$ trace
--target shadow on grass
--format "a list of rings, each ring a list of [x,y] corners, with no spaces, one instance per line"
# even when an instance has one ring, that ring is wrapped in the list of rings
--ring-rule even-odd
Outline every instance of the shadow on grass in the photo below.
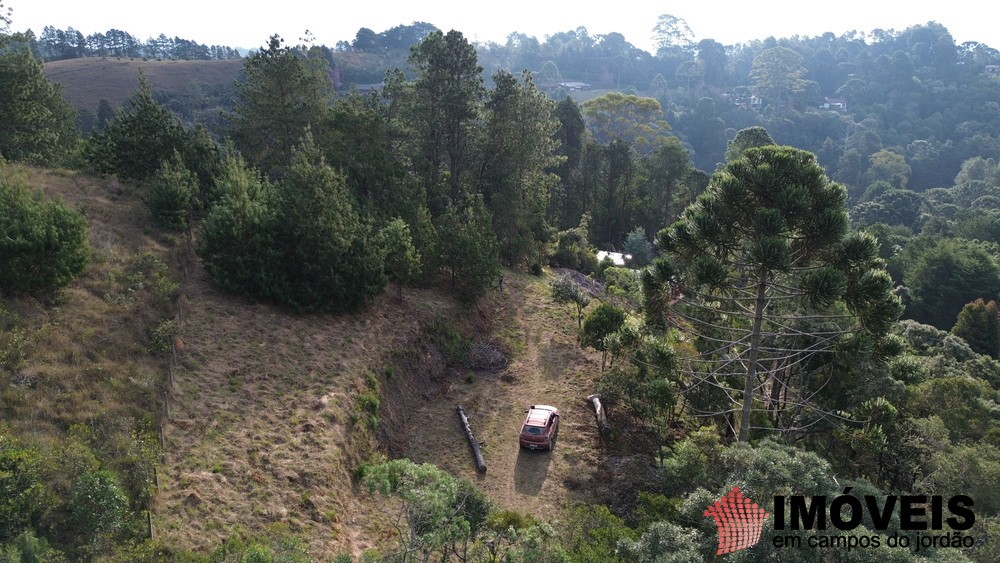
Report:
[[[538,495],[547,476],[553,457],[553,451],[531,451],[520,447],[514,471],[514,488],[517,493],[532,496]]]

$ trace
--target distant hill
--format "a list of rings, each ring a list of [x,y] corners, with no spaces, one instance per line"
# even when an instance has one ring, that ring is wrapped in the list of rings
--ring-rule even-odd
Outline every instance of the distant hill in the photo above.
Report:
[[[132,95],[138,87],[140,72],[146,76],[154,91],[180,92],[190,85],[192,81],[211,87],[231,84],[236,81],[245,61],[240,59],[201,61],[166,60],[162,61],[135,59],[86,57],[45,63],[45,75],[52,82],[62,85],[65,98],[76,107],[96,112],[101,99],[105,99],[114,107],[118,107]]]

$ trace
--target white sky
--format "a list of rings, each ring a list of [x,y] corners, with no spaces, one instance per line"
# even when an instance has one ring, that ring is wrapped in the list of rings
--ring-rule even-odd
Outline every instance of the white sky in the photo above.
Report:
[[[243,0],[170,0],[147,3],[141,0],[0,0],[2,4],[13,9],[12,30],[40,32],[47,24],[63,30],[72,26],[86,35],[117,28],[142,40],[164,33],[210,45],[215,44],[247,48],[258,48],[275,32],[295,44],[308,28],[319,43],[333,47],[338,40],[352,40],[360,26],[380,32],[397,25],[425,21],[445,31],[455,28],[471,40],[504,42],[507,35],[515,30],[544,41],[546,35],[585,26],[592,36],[617,31],[636,46],[653,52],[652,29],[660,14],[670,14],[686,21],[698,40],[709,38],[727,45],[765,37],[814,36],[830,31],[837,35],[850,31],[900,30],[934,20],[948,29],[958,43],[975,40],[1000,50],[1000,4],[987,0],[966,0],[902,2],[846,0],[819,2],[781,0],[726,2],[708,0],[620,2],[589,0],[510,0],[498,2],[411,0]]]

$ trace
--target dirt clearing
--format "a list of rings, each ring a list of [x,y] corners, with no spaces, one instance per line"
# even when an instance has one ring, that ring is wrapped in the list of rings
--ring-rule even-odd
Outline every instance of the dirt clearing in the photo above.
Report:
[[[585,398],[593,392],[593,383],[600,370],[600,354],[578,348],[576,320],[570,306],[554,304],[550,296],[548,282],[550,278],[508,274],[503,295],[495,299],[494,337],[505,343],[512,352],[508,367],[495,371],[455,371],[441,384],[443,391],[414,398],[406,426],[393,440],[392,457],[407,457],[416,462],[430,462],[456,475],[474,481],[503,508],[537,515],[548,520],[575,501],[593,500],[588,489],[599,464],[599,441],[594,415]],[[555,451],[530,451],[519,448],[518,437],[527,406],[538,403],[556,406],[561,412],[560,429]],[[484,444],[482,450],[488,469],[485,475],[478,474],[456,411],[458,403],[464,407],[477,440]]]

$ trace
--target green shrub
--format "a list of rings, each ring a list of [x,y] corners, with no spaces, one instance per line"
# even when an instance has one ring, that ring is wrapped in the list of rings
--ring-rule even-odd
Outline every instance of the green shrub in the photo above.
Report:
[[[316,560],[309,556],[306,543],[298,536],[291,532],[286,524],[274,524],[261,531],[250,533],[242,530],[227,538],[212,552],[207,561],[211,563],[268,563],[274,561],[285,563],[304,563]]]
[[[0,372],[16,372],[24,367],[30,350],[30,341],[28,331],[20,323],[20,318],[15,314],[8,312],[0,302]]]
[[[168,229],[183,230],[188,226],[192,210],[198,190],[198,180],[194,173],[187,168],[181,158],[179,153],[175,152],[173,157],[168,161],[164,161],[160,167],[150,180],[148,204],[155,221]]]
[[[4,552],[0,553],[0,560],[9,563],[35,563],[65,561],[65,559],[59,551],[52,548],[44,538],[38,538],[31,529],[23,532],[14,539]]]
[[[374,415],[378,413],[381,403],[379,395],[373,391],[367,391],[358,395],[357,402],[360,409],[364,412]]]
[[[46,490],[41,477],[41,458],[37,450],[23,445],[0,431],[0,545],[10,541],[35,520],[44,509]]]
[[[160,323],[153,331],[150,341],[149,348],[152,353],[159,355],[166,355],[170,353],[175,339],[179,332],[179,328],[175,319],[169,319]]]
[[[69,504],[70,518],[79,539],[88,543],[93,543],[120,530],[125,522],[128,505],[128,500],[115,475],[107,470],[85,472],[77,480],[72,491]]]
[[[595,253],[591,248],[587,238],[589,215],[584,215],[579,226],[577,227],[558,232],[556,236],[556,248],[550,259],[551,265],[555,267],[573,269],[585,274],[591,275],[600,271],[600,266]]]
[[[622,519],[611,513],[607,506],[600,504],[583,504],[572,509],[566,522],[562,543],[573,561],[603,561],[608,562],[625,561],[618,556],[618,542],[634,540],[634,531],[626,526]]]
[[[605,337],[619,330],[624,324],[626,316],[624,310],[607,303],[600,303],[587,317],[583,324],[581,336],[581,346],[590,347],[601,351],[605,351]]]
[[[225,192],[222,198],[211,210],[201,226],[198,251],[215,283],[225,289],[278,302],[300,312],[347,311],[355,310],[383,291],[387,282],[382,254],[372,240],[370,229],[354,209],[344,176],[326,165],[308,134],[303,143],[295,152],[292,165],[277,188],[262,180],[237,159],[231,159],[218,187]]]
[[[114,283],[115,287],[105,295],[105,300],[122,305],[132,304],[150,298],[159,305],[165,305],[176,299],[179,295],[179,283],[172,278],[168,267],[163,261],[149,251],[144,253],[125,256],[120,266],[114,268],[109,276]]]
[[[71,210],[58,200],[45,200],[41,191],[28,189],[24,181],[0,162],[0,292],[43,294],[60,289],[82,272],[87,262],[89,253],[86,222],[81,214]]]
[[[381,399],[379,391],[380,387],[379,383],[375,375],[371,372],[366,372],[365,377],[365,389],[358,394],[356,401],[357,406],[361,413],[369,428],[373,431],[377,428],[378,422],[378,416],[381,405]],[[352,418],[355,421],[362,416],[353,415]]]
[[[428,326],[427,331],[433,341],[450,365],[457,366],[463,365],[467,362],[469,354],[472,349],[472,342],[461,333],[457,328],[442,321],[435,321]]]

